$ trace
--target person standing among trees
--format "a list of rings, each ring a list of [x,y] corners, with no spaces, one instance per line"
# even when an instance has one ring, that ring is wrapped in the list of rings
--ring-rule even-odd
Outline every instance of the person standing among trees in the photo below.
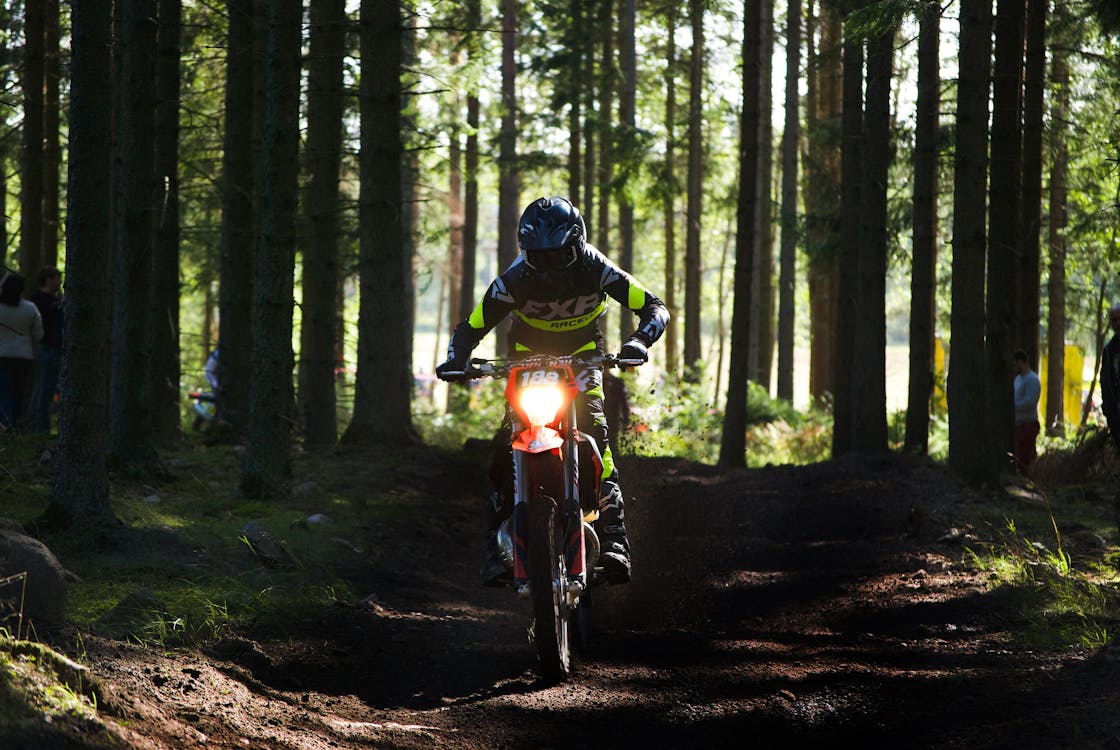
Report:
[[[1014,440],[1014,452],[1017,472],[1025,477],[1037,456],[1035,444],[1041,428],[1038,419],[1038,404],[1041,392],[1041,385],[1039,377],[1030,367],[1028,356],[1025,351],[1019,350],[1014,353],[1014,362],[1017,373],[1013,384],[1015,417]]]
[[[1109,311],[1109,324],[1114,334],[1105,346],[1102,353],[1101,374],[1100,372],[1102,408],[1112,440],[1116,446],[1120,449],[1120,304],[1114,304]]]
[[[24,278],[17,273],[9,272],[0,283],[0,427],[12,432],[20,430],[25,416],[31,370],[37,344],[43,337],[43,324],[39,311],[32,302],[22,299],[25,283]]]
[[[43,337],[35,352],[34,387],[32,393],[30,409],[30,429],[34,432],[49,433],[51,424],[51,407],[58,389],[60,371],[63,323],[62,304],[59,294],[62,283],[62,275],[58,268],[48,267],[40,270],[38,276],[39,288],[28,298],[39,310],[44,330]]]
[[[467,368],[471,352],[491,329],[510,315],[509,349],[515,358],[543,354],[555,356],[603,354],[606,346],[599,321],[611,296],[639,317],[638,327],[621,346],[619,358],[648,361],[648,348],[662,335],[670,317],[664,303],[587,241],[587,227],[579,211],[567,198],[540,198],[526,207],[519,222],[518,239],[521,254],[491,285],[473,313],[453,330],[446,361],[436,368],[437,376],[448,381]],[[630,547],[624,523],[624,501],[608,439],[609,430],[604,410],[603,370],[591,367],[579,374],[580,393],[577,399],[577,429],[593,436],[603,451],[599,507],[604,533],[601,556],[609,583],[625,583],[631,578]],[[496,533],[502,520],[513,512],[513,496],[502,477],[509,474],[499,462],[509,465],[508,452],[499,451],[491,474],[497,486],[488,503],[486,557],[481,572],[484,584],[497,585],[505,569],[499,554]]]

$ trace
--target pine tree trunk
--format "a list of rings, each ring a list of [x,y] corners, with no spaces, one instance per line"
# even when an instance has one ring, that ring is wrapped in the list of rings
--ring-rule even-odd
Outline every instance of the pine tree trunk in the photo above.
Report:
[[[1046,376],[1047,397],[1046,422],[1048,435],[1061,435],[1064,431],[1064,387],[1066,314],[1065,310],[1067,237],[1066,233],[1068,164],[1067,124],[1069,120],[1069,74],[1066,49],[1060,43],[1054,45],[1051,74],[1054,90],[1049,138],[1052,164],[1049,183],[1048,256],[1049,260],[1047,337],[1048,365]],[[1062,27],[1066,14],[1060,6],[1056,10],[1055,27]]]
[[[615,126],[614,111],[614,91],[616,75],[614,68],[615,47],[613,30],[614,24],[614,0],[600,0],[597,29],[600,45],[599,95],[598,158],[597,166],[598,202],[595,224],[589,226],[589,232],[593,232],[598,249],[605,254],[611,255],[613,251],[610,240],[611,226],[610,206],[612,197],[611,183],[613,179],[614,159],[613,139]],[[603,328],[607,330],[604,319]]]
[[[760,119],[757,200],[756,204],[755,267],[753,272],[751,353],[750,358],[750,378],[769,392],[772,372],[774,321],[772,206],[771,194],[773,173],[772,121],[772,62],[774,43],[773,16],[773,0],[762,0],[760,42],[762,46],[760,61],[760,111],[765,115]]]
[[[1020,283],[1017,260],[1020,247],[1020,230],[1022,195],[1022,89],[1025,0],[997,0],[994,61],[992,85],[991,166],[989,193],[989,229],[986,308],[986,334],[988,418],[988,454],[997,470],[1011,470],[1008,456],[1013,452],[1014,406],[1012,387],[1012,355],[1020,345],[1014,338],[1018,331],[1015,320],[1016,300]]]
[[[155,0],[124,0],[117,5],[120,26],[117,128],[119,147],[115,174],[113,319],[109,432],[107,447],[111,461],[128,472],[146,473],[155,464],[151,415],[151,313],[149,302],[152,279],[152,254],[156,200],[154,186],[156,24],[151,22],[157,13]]]
[[[411,284],[412,258],[407,254],[404,236],[406,215],[402,208],[402,140],[401,88],[399,75],[385,75],[386,71],[401,71],[402,58],[401,4],[384,0],[362,0],[361,43],[362,70],[360,99],[361,107],[360,197],[359,201],[361,302],[359,316],[358,369],[353,417],[342,439],[348,443],[400,444],[414,440],[411,418],[412,375],[411,356]]]
[[[674,3],[670,3],[667,12],[667,42],[666,63],[664,76],[666,93],[665,110],[665,121],[666,137],[664,169],[662,180],[662,204],[665,252],[664,275],[664,302],[670,311],[677,311],[676,289],[678,284],[676,265],[677,258],[676,237],[676,196],[677,192],[676,171],[676,120],[677,116],[676,95],[677,52],[675,40],[679,7]],[[664,333],[665,371],[671,373],[679,373],[679,343],[678,326],[670,325]]]
[[[852,389],[857,308],[860,223],[863,159],[862,155],[863,103],[862,91],[864,59],[862,43],[845,35],[843,50],[843,113],[841,159],[841,206],[839,226],[839,250],[837,257],[836,311],[832,333],[835,342],[834,371],[834,408],[832,452],[834,457],[849,452],[853,446],[854,415]]]
[[[1026,351],[1033,369],[1038,369],[1041,301],[1040,284],[1041,238],[1044,102],[1046,55],[1046,17],[1048,0],[1027,0],[1026,53],[1024,74],[1022,192],[1021,241],[1018,264],[1019,284],[1017,298],[1015,347]]]
[[[698,366],[702,357],[701,330],[701,220],[703,208],[703,128],[704,116],[702,91],[704,80],[704,3],[700,0],[690,0],[689,9],[692,34],[689,105],[687,201],[687,217],[685,259],[685,298],[684,365],[686,378],[695,382],[698,378]]]
[[[111,326],[111,305],[110,178],[111,110],[104,104],[111,100],[111,10],[100,0],[71,0],[71,68],[66,239],[67,276],[62,380],[66,383],[59,406],[59,442],[51,502],[44,519],[59,527],[81,526],[86,531],[115,521],[110,504],[104,440],[108,414],[109,341]]]
[[[254,0],[228,0],[229,24],[226,68],[225,123],[223,142],[222,221],[220,239],[218,373],[218,416],[237,433],[244,433],[248,424],[252,311],[255,284],[254,253],[256,235],[254,133],[246,124],[257,121],[254,60],[255,32]]]
[[[857,313],[853,352],[852,383],[853,394],[852,449],[860,454],[887,451],[885,356],[886,337],[887,207],[888,176],[893,149],[891,143],[890,98],[895,33],[893,27],[888,31],[868,40],[866,97],[862,148],[863,166],[860,214]]]
[[[310,174],[305,193],[304,216],[309,235],[304,246],[299,369],[299,402],[306,447],[310,449],[330,448],[336,444],[338,435],[334,371],[336,360],[335,322],[338,315],[336,290],[339,277],[339,183],[345,102],[343,87],[343,69],[349,23],[344,0],[310,0],[310,54],[308,65],[306,160]]]
[[[23,97],[22,143],[20,165],[20,244],[17,270],[26,278],[33,279],[42,264],[43,220],[43,186],[44,166],[43,153],[44,117],[43,104],[45,24],[44,2],[28,2],[24,10],[24,32],[25,40],[21,78]]]
[[[637,158],[635,138],[636,130],[636,99],[637,77],[635,37],[636,9],[635,0],[622,0],[619,31],[619,52],[621,80],[619,100],[619,119],[622,130],[621,142],[622,146],[621,163],[628,174],[634,171]],[[634,261],[634,209],[633,196],[629,190],[621,190],[618,197],[620,251],[617,256],[619,264],[625,271],[633,271]],[[633,315],[624,310],[620,312],[619,343],[623,343],[635,328]]]
[[[168,445],[175,441],[181,433],[179,278],[180,274],[179,255],[180,227],[178,162],[179,158],[179,131],[181,0],[159,0],[159,22],[157,36],[156,93],[158,99],[155,128],[156,147],[155,158],[156,191],[155,238],[152,262],[151,305],[152,334],[151,359],[152,427],[157,444]]]
[[[836,285],[841,188],[841,165],[840,138],[843,109],[842,85],[841,20],[834,12],[823,6],[819,53],[811,56],[807,151],[805,165],[806,225],[808,265],[807,273],[810,296],[810,359],[809,394],[818,403],[836,391],[835,378],[837,349],[833,329],[837,313]]]
[[[468,132],[465,155],[462,279],[458,320],[466,319],[476,304],[474,288],[476,269],[479,206],[478,183],[479,150],[478,135],[480,107],[477,89],[467,91],[467,122]],[[481,0],[466,0],[468,28],[481,29]],[[472,56],[481,54],[479,45],[476,40],[470,47]]]
[[[501,91],[502,113],[499,137],[499,206],[498,229],[498,272],[504,271],[518,256],[517,228],[521,210],[519,175],[516,162],[517,141],[516,56],[519,0],[502,0],[502,36]],[[497,336],[496,349],[500,357],[509,353],[508,324],[503,322],[495,331]]]
[[[59,0],[44,0],[44,76],[43,113],[43,180],[42,245],[40,256],[40,267],[57,267],[58,261],[60,218],[60,112],[59,89],[61,70]]]
[[[800,136],[799,98],[798,89],[800,71],[801,33],[801,0],[789,0],[787,12],[786,46],[785,115],[781,149],[781,230],[779,283],[778,352],[776,394],[780,398],[792,402],[794,398],[794,364],[796,300],[796,276],[798,193],[797,188],[798,152]]]
[[[758,154],[756,147],[759,141],[761,111],[759,105],[761,58],[760,40],[762,13],[762,0],[744,0],[744,33],[742,50],[743,70],[743,107],[739,151],[740,170],[735,249],[735,270],[729,370],[725,416],[719,454],[719,465],[726,469],[745,467],[747,414],[751,293],[757,216]]]
[[[913,170],[914,179],[913,199],[911,295],[909,344],[910,351],[908,401],[905,440],[905,451],[923,454],[927,453],[930,415],[930,403],[934,382],[934,338],[936,315],[937,220],[938,166],[937,132],[940,105],[939,44],[939,12],[931,6],[921,14],[918,47],[918,89]]]
[[[958,474],[973,482],[984,481],[993,477],[986,427],[987,408],[984,327],[985,256],[986,250],[985,211],[987,176],[988,110],[990,75],[992,0],[961,0],[960,77],[958,85],[952,240],[953,251],[952,268],[951,349],[947,384],[949,419],[949,465]]]
[[[251,362],[248,431],[240,484],[242,492],[249,497],[276,499],[286,497],[289,486],[293,419],[294,415],[292,326],[299,162],[299,93],[302,9],[300,0],[275,0],[266,4],[265,106],[263,124],[260,205],[260,219],[256,246],[258,277],[256,287]]]

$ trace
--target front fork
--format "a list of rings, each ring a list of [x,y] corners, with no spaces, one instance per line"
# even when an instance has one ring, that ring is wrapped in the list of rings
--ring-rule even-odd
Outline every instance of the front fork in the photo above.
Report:
[[[525,543],[528,524],[529,504],[533,502],[554,502],[561,509],[563,549],[568,584],[575,584],[573,593],[575,597],[586,586],[587,580],[584,527],[579,495],[578,433],[575,418],[575,403],[569,406],[569,414],[562,427],[563,442],[559,449],[536,454],[514,448],[512,456],[514,479],[513,543],[513,570],[515,585],[519,591],[527,590],[528,578],[527,562],[529,558]],[[525,428],[515,417],[512,421],[512,433],[515,437]],[[548,455],[557,460],[542,460]]]

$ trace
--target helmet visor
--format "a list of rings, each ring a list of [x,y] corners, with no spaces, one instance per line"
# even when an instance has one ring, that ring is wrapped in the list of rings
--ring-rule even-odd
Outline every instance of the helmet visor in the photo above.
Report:
[[[562,270],[572,265],[576,258],[575,246],[570,244],[563,247],[542,249],[525,250],[525,261],[534,270],[544,272]]]

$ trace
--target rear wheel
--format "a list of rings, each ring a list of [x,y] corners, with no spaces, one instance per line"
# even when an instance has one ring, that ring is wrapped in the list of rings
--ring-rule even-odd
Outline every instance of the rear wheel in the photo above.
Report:
[[[571,613],[567,600],[567,574],[563,551],[563,526],[555,500],[546,496],[535,496],[530,500],[528,546],[531,595],[534,618],[534,638],[541,676],[547,680],[558,681],[569,677],[571,666],[571,646],[569,636],[569,620]]]

